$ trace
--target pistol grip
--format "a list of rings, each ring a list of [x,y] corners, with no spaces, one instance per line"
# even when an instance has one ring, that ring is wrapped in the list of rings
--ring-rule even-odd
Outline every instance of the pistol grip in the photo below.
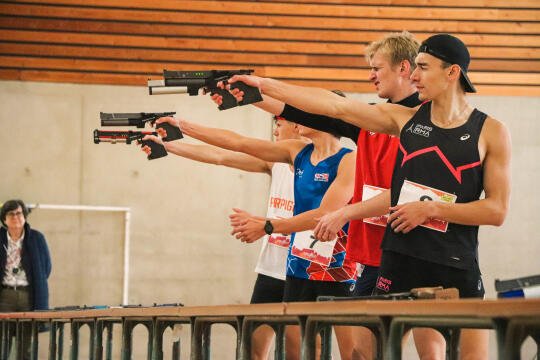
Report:
[[[262,97],[258,88],[246,84],[240,81],[238,81],[229,85],[231,90],[236,88],[244,92],[243,100],[237,103],[240,105],[245,105],[254,103],[262,101]]]
[[[156,128],[161,128],[165,130],[167,134],[167,136],[161,139],[164,141],[167,142],[175,140],[182,139],[183,135],[181,131],[178,127],[172,126],[171,124],[167,123],[160,123],[162,124],[157,124]]]
[[[144,146],[149,146],[151,150],[151,153],[147,156],[148,160],[151,160],[167,156],[168,155],[166,150],[164,146],[155,142],[151,140],[141,140],[141,145]]]
[[[227,90],[219,88],[214,88],[216,89],[212,89],[211,95],[212,94],[216,93],[222,96],[222,104],[217,107],[221,110],[226,110],[237,106],[238,104],[236,98]]]

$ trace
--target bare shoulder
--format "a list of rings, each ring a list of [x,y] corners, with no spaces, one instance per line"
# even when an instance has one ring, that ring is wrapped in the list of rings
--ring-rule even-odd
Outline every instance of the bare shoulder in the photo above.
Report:
[[[490,116],[489,115],[486,119],[480,135],[479,145],[481,150],[484,150],[482,155],[489,154],[500,154],[505,157],[509,156],[511,148],[511,144],[510,133],[506,125],[502,122]]]
[[[354,150],[347,153],[343,156],[343,159],[347,161],[352,161],[354,162],[356,158],[356,154],[357,154],[356,150]]]
[[[500,142],[504,141],[510,137],[510,133],[507,127],[503,122],[496,119],[490,116],[488,116],[485,121],[484,125],[481,132],[481,136],[488,147],[491,144],[495,145]]]
[[[354,174],[356,165],[356,151],[352,151],[344,155],[340,163],[338,171],[342,171],[351,172]]]
[[[507,127],[503,122],[492,117],[488,115],[485,121],[484,126],[484,130],[488,132],[508,132],[508,128]]]
[[[403,127],[418,110],[420,106],[412,108],[407,107],[402,105],[389,103],[382,103],[376,105],[381,111],[389,115],[394,121],[397,127],[397,132],[399,133]]]

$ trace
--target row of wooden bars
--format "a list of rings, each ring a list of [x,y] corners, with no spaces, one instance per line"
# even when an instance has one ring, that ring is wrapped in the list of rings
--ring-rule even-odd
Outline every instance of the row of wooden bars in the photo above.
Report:
[[[70,0],[1,0],[0,5],[0,79],[126,85],[144,85],[149,77],[154,78],[165,68],[172,70],[196,70],[252,68],[258,75],[277,78],[297,83],[353,92],[373,92],[373,86],[367,81],[369,69],[363,57],[366,45],[389,32],[407,30],[422,40],[435,33],[448,32],[459,36],[469,46],[472,57],[471,77],[481,94],[539,96],[540,92],[540,2],[536,0],[473,0],[462,2],[447,0],[384,0],[226,1]]]
[[[165,330],[178,324],[188,324],[191,329],[191,360],[210,360],[211,327],[215,324],[230,324],[236,331],[236,359],[250,359],[251,334],[261,324],[271,325],[276,333],[275,359],[285,359],[284,326],[289,325],[300,325],[302,336],[302,359],[315,359],[314,346],[317,335],[322,335],[322,359],[331,359],[331,325],[364,326],[370,328],[377,337],[377,359],[401,359],[401,349],[402,337],[407,330],[414,327],[432,327],[437,329],[447,338],[447,359],[458,359],[457,347],[461,328],[495,329],[498,346],[498,359],[510,360],[519,359],[521,345],[528,336],[533,338],[538,349],[540,342],[540,299],[513,299],[509,300],[444,300],[388,301],[374,300],[307,303],[293,303],[191,307],[150,307],[94,309],[0,314],[1,328],[0,359],[7,359],[11,345],[16,347],[17,360],[21,358],[23,338],[28,331],[31,337],[32,359],[38,359],[38,329],[46,324],[50,330],[48,358],[54,360],[63,358],[64,326],[70,326],[71,342],[69,359],[79,359],[79,330],[86,325],[90,328],[90,347],[89,358],[94,360],[111,359],[113,326],[122,326],[122,340],[121,359],[126,360],[132,359],[132,339],[134,327],[142,323],[148,330],[147,359],[163,359],[163,334]],[[180,359],[180,342],[172,343],[172,359]],[[107,334],[104,342],[103,333]]]

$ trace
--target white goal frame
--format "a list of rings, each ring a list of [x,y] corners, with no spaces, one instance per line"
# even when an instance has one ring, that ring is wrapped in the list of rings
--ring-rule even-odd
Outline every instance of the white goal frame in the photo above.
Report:
[[[130,262],[130,231],[131,211],[129,207],[96,206],[90,205],[64,205],[42,204],[29,204],[26,206],[30,209],[68,210],[75,211],[94,211],[117,212],[124,212],[124,235],[123,258],[123,278],[122,301],[122,305],[127,305],[129,297],[129,284]]]

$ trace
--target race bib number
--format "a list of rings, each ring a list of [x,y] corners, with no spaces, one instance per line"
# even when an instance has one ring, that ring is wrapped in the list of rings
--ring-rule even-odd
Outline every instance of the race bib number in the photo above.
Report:
[[[386,190],[386,189],[370,185],[363,184],[362,201],[365,201],[374,197],[380,194]],[[388,219],[388,215],[383,215],[381,216],[367,218],[363,219],[364,222],[375,225],[385,227],[387,226]]]
[[[326,242],[322,242],[315,239],[312,231],[305,231],[301,232],[297,232],[294,238],[291,254],[299,258],[306,260],[328,267],[332,260],[333,250],[337,239]]]
[[[446,203],[455,203],[457,199],[457,195],[449,193],[413,182],[405,180],[401,190],[398,202],[398,205],[416,201],[434,201]],[[448,223],[449,222],[437,219],[431,219],[420,225],[426,228],[442,232],[446,232],[448,227]]]
[[[268,243],[273,245],[276,246],[289,249],[288,248],[290,244],[290,235],[282,234],[276,234],[274,233],[268,237]]]

